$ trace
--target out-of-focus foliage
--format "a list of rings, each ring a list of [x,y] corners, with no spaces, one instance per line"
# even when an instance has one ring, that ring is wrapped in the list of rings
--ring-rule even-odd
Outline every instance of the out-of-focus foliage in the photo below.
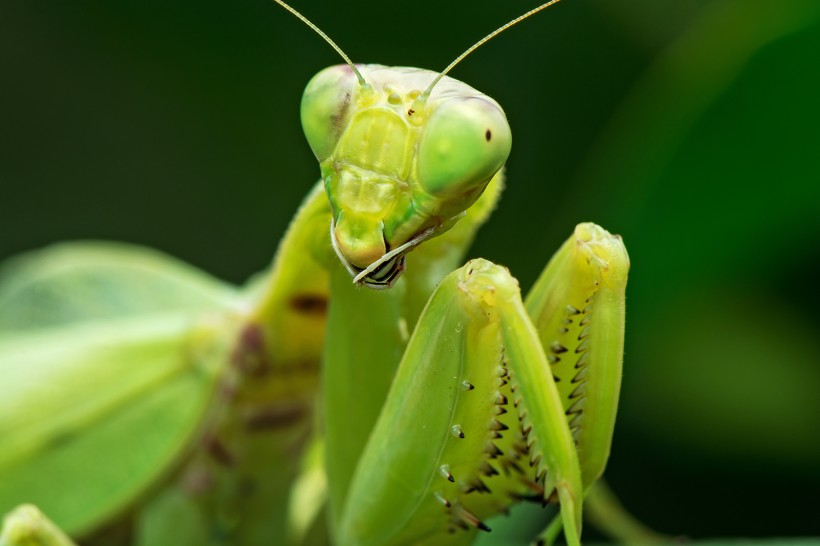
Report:
[[[693,536],[820,536],[816,496],[820,482],[820,181],[820,3],[815,0],[618,0],[567,0],[490,43],[458,67],[452,75],[494,96],[506,109],[514,134],[508,190],[472,254],[507,264],[527,287],[573,224],[590,219],[625,237],[632,261],[622,406],[608,478],[627,506],[656,528]],[[328,46],[269,1],[123,2],[5,0],[0,9],[0,258],[57,240],[94,237],[152,245],[236,283],[266,265],[296,206],[319,174],[297,123],[300,91],[313,73],[338,60]],[[406,5],[351,1],[293,2],[343,46],[355,61],[440,68],[477,38],[532,6],[525,2],[418,1]]]

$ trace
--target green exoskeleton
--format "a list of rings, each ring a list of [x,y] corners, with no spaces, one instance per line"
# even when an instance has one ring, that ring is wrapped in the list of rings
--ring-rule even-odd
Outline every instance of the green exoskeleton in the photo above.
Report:
[[[604,469],[609,452],[620,384],[628,255],[620,239],[592,223],[581,224],[551,260],[525,300],[507,269],[478,258],[461,265],[468,246],[500,196],[512,135],[502,108],[492,99],[441,72],[348,63],[322,70],[306,87],[300,111],[307,140],[319,162],[322,177],[295,216],[270,269],[243,288],[232,288],[157,253],[134,247],[85,243],[62,245],[19,258],[0,269],[0,374],[11,390],[0,401],[0,513],[23,503],[36,503],[57,527],[30,506],[9,514],[0,545],[67,544],[73,539],[141,545],[333,543],[343,546],[471,543],[492,518],[524,499],[559,506],[561,511],[540,537],[550,543],[562,529],[568,545],[580,545],[583,500]]]

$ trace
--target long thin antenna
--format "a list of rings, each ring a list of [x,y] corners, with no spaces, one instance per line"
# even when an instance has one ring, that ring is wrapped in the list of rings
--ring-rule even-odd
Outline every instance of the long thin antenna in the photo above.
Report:
[[[432,82],[420,97],[421,100],[426,100],[437,83],[465,58],[478,48],[499,34],[527,18],[559,2],[561,0],[551,0],[529,11],[500,27],[477,42],[460,55],[443,70]]]
[[[359,84],[363,87],[367,86],[367,83],[361,74],[351,60],[337,44],[317,26],[295,9],[283,1],[281,0],[273,0],[295,16],[319,35],[338,53],[351,68],[357,77]]]

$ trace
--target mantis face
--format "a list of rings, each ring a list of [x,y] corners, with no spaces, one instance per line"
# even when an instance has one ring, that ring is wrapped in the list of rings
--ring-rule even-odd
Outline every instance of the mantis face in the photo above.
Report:
[[[375,288],[391,286],[404,269],[405,254],[422,242],[449,229],[478,198],[507,159],[511,145],[511,132],[503,111],[495,100],[452,78],[444,77],[427,97],[421,92],[430,85],[438,73],[414,68],[390,68],[378,65],[362,65],[358,67],[368,83],[361,86],[350,67],[340,64],[321,71],[308,84],[302,99],[301,116],[306,137],[320,164],[322,178],[332,209],[331,239],[338,257],[357,281]]]

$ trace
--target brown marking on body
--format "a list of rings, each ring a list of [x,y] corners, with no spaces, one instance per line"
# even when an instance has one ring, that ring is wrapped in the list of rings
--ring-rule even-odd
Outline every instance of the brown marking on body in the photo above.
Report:
[[[244,418],[245,427],[250,431],[255,432],[257,431],[276,430],[286,428],[299,422],[308,415],[308,411],[304,404],[270,405],[255,409]]]
[[[234,366],[244,374],[255,377],[261,377],[270,372],[271,366],[266,353],[266,345],[262,329],[257,325],[252,323],[246,325],[242,330],[239,335],[237,343],[231,355],[231,361]]]
[[[211,457],[214,460],[221,465],[230,468],[234,467],[236,464],[236,458],[216,436],[208,435],[202,439],[207,452]]]
[[[328,307],[328,300],[326,296],[322,294],[314,294],[306,293],[304,294],[298,294],[290,298],[289,305],[292,310],[299,314],[325,317]]]
[[[184,490],[188,494],[196,496],[205,494],[212,490],[214,486],[214,479],[210,472],[204,468],[198,466],[188,469],[183,476],[181,483]]]

